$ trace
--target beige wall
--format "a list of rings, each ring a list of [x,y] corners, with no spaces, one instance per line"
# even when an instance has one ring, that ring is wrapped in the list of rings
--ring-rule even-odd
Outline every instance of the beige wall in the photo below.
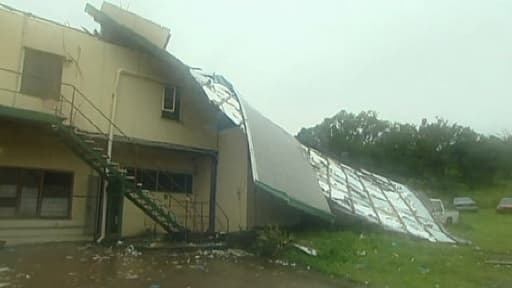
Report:
[[[89,204],[86,196],[93,196],[89,185],[90,177],[95,174],[87,165],[78,158],[65,146],[61,143],[49,129],[18,123],[0,118],[0,166],[31,168],[65,171],[74,173],[71,219],[60,220],[38,219],[0,219],[0,239],[15,243],[52,241],[61,240],[92,240],[92,221],[87,209],[96,209]]]
[[[277,198],[269,193],[253,187],[248,188],[248,206],[247,210],[248,216],[248,224],[249,228],[261,227],[269,225],[288,226],[296,224],[300,221],[300,215],[297,209],[292,208],[282,200]]]
[[[243,230],[247,229],[247,178],[248,156],[246,137],[238,127],[224,130],[219,133],[219,148],[218,157],[217,186],[216,201],[226,213],[229,219],[229,228],[230,232]],[[218,220],[215,228],[219,231],[224,231],[226,224],[221,211],[217,208],[216,213]]]
[[[63,26],[0,9],[0,42],[2,46],[0,53],[0,68],[6,68],[18,71],[22,70],[24,46],[64,56],[66,60],[63,66],[62,81],[77,86],[106,116],[111,117],[112,95],[115,91],[115,79],[120,70],[130,71],[140,76],[121,74],[118,95],[119,104],[116,120],[120,127],[126,128],[129,136],[143,138],[147,140],[208,149],[216,149],[215,125],[215,115],[207,100],[197,93],[196,87],[184,80],[183,72],[179,72],[177,67],[162,67],[162,61],[146,54],[123,47],[107,43],[85,33]],[[163,90],[157,87],[162,84],[151,80],[147,76],[164,80],[167,84],[180,86],[182,101],[182,119],[178,122],[161,118],[161,99]],[[61,106],[55,100],[49,99],[44,100],[37,97],[0,91],[0,104],[52,113]],[[101,128],[102,132],[108,132],[108,122],[78,95],[75,101],[76,105]],[[0,88],[17,89],[19,85],[19,77],[0,70]],[[94,130],[84,117],[76,113],[75,120],[81,127]],[[71,100],[73,91],[68,87],[63,87],[62,94]],[[69,112],[69,106],[64,105],[63,112]]]
[[[210,194],[211,162],[210,157],[190,152],[183,152],[168,150],[160,148],[152,148],[139,146],[123,145],[114,145],[113,150],[113,160],[125,167],[134,167],[190,174],[193,174],[192,195],[173,193],[171,194],[159,192],[152,192],[162,203],[176,215],[180,223],[195,231],[204,231],[208,228],[209,200]],[[164,232],[152,219],[147,216],[129,200],[125,198],[123,213],[123,236],[135,236],[151,231]],[[203,216],[203,223],[200,218],[201,212],[201,204],[197,202],[202,202]],[[189,200],[187,205],[184,201]]]

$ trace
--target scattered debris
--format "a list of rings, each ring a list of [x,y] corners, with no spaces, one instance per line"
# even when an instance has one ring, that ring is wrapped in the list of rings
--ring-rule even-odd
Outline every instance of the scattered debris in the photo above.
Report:
[[[209,270],[203,265],[189,265],[189,268],[203,271],[207,272]]]
[[[486,264],[497,265],[505,265],[507,266],[512,265],[512,261],[496,260],[486,260],[485,262]]]
[[[135,257],[143,255],[141,254],[143,253],[135,249],[136,248],[132,245],[130,245],[126,247],[125,251],[125,255],[128,256],[133,256]]]
[[[78,248],[76,249],[80,251],[89,249],[93,246],[92,245],[91,243],[89,243],[85,244],[85,245]]]
[[[227,249],[227,253],[235,257],[244,257],[253,256],[252,254],[246,251],[239,249]]]
[[[419,268],[418,266],[418,270],[419,270],[421,274],[426,274],[430,272],[430,269],[429,268],[420,266]]]
[[[139,278],[139,276],[131,271],[127,271],[129,272],[125,275],[125,279],[130,280],[135,280]]]
[[[18,273],[16,276],[16,278],[21,278],[30,279],[31,277],[29,274],[25,273]]]
[[[108,256],[101,256],[97,254],[92,257],[92,258],[94,261],[101,262],[110,260],[110,257]]]
[[[0,273],[6,272],[10,271],[10,268],[8,267],[0,267]]]
[[[292,245],[306,254],[312,256],[318,256],[317,250],[309,247],[308,247],[297,244]]]

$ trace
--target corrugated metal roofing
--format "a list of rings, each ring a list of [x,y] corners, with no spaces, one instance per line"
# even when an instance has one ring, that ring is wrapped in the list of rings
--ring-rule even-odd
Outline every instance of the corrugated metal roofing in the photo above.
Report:
[[[291,135],[262,115],[242,100],[249,145],[252,173],[256,185],[280,198],[286,200],[290,205],[317,216],[330,219],[331,213],[328,204],[316,179],[314,170],[307,160],[306,153],[301,147],[300,143]]]

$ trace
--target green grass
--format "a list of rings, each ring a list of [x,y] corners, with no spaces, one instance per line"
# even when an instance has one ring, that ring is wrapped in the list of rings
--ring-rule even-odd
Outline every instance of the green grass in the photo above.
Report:
[[[488,209],[472,214],[461,214],[460,222],[449,229],[456,235],[472,241],[473,245],[454,245],[430,243],[426,241],[413,239],[399,234],[376,232],[366,232],[358,233],[350,231],[336,232],[324,232],[312,231],[299,233],[294,235],[298,242],[315,248],[320,252],[318,257],[307,256],[296,249],[289,248],[282,255],[289,260],[331,275],[349,279],[362,283],[368,282],[369,287],[512,287],[512,266],[496,266],[484,263],[487,260],[512,260],[512,215],[498,215],[492,210]]]

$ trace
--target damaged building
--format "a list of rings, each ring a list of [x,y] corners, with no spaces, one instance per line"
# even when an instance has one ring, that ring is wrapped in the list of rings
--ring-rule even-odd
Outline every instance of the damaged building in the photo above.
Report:
[[[436,222],[418,195],[403,185],[363,170],[353,169],[299,143],[294,137],[252,108],[225,77],[189,67],[166,50],[171,30],[106,2],[100,9],[87,4],[85,11],[102,27],[100,32],[90,32],[69,27],[5,6],[0,7],[0,148],[0,239],[13,243],[115,239],[140,235],[152,231],[172,233],[191,232],[237,232],[267,225],[294,225],[304,217],[313,217],[330,221],[341,217],[354,218],[432,241],[454,242]]]

